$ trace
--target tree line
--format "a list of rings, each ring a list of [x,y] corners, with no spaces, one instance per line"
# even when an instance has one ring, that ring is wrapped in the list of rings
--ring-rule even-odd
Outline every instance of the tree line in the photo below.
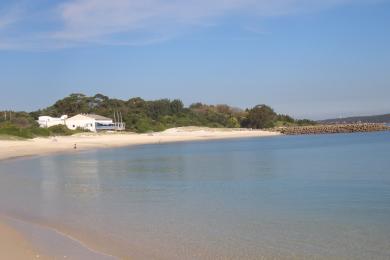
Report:
[[[7,123],[21,128],[36,127],[36,120],[39,116],[44,115],[56,117],[63,115],[73,116],[80,113],[98,114],[104,116],[112,118],[115,112],[120,112],[126,125],[127,130],[136,132],[161,131],[172,127],[191,126],[200,126],[220,128],[226,127],[231,128],[250,128],[259,129],[290,125],[295,125],[314,124],[314,122],[307,120],[296,120],[289,116],[277,114],[272,108],[266,105],[258,105],[252,108],[244,110],[226,105],[211,105],[200,103],[195,103],[185,107],[182,101],[178,99],[161,99],[152,101],[148,101],[138,97],[127,100],[114,99],[101,94],[97,94],[93,96],[88,96],[76,93],[59,100],[49,107],[29,113],[25,112],[14,112],[12,119],[7,122],[0,116],[0,127]]]

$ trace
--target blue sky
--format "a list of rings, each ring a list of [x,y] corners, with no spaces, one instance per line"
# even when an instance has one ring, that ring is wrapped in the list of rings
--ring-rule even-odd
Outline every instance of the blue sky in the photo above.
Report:
[[[0,6],[0,109],[33,110],[50,105],[56,100],[74,92],[89,94],[102,93],[112,97],[125,99],[137,96],[147,99],[168,98],[180,98],[188,105],[197,101],[216,104],[224,103],[243,108],[265,103],[275,108],[278,113],[288,113],[299,118],[321,119],[330,117],[390,113],[390,1],[382,0],[273,0],[182,0],[82,0],[62,1],[36,0],[6,1],[2,0]]]

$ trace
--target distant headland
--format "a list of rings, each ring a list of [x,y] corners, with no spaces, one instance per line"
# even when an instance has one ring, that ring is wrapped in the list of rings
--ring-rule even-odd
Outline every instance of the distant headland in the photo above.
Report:
[[[328,124],[342,124],[361,123],[383,123],[390,124],[390,114],[384,114],[382,115],[360,116],[350,117],[339,118],[329,119],[318,121],[319,123]]]

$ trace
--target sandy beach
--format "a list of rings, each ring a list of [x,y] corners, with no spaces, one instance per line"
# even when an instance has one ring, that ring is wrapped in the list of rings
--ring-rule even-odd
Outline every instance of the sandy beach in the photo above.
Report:
[[[81,151],[90,149],[105,148],[110,148],[137,145],[176,142],[214,140],[238,138],[263,137],[280,135],[279,133],[259,130],[233,129],[220,129],[193,127],[171,128],[163,132],[143,134],[127,133],[104,133],[100,134],[90,133],[79,134],[71,136],[64,136],[45,138],[37,138],[29,140],[0,140],[0,160],[26,156],[45,155],[56,153]],[[76,149],[73,148],[76,144]]]
[[[132,133],[88,133],[71,136],[67,136],[44,138],[37,138],[30,140],[0,140],[0,160],[8,159],[27,156],[37,156],[71,152],[84,151],[90,149],[111,148],[136,145],[166,143],[173,142],[197,141],[225,139],[276,136],[280,133],[256,130],[232,129],[217,129],[194,127],[184,127],[182,128],[176,128],[157,133],[138,134]],[[3,221],[0,221],[0,258],[5,259],[44,259],[41,253],[37,252],[24,237],[11,227],[5,225]],[[75,144],[77,149],[74,149]]]

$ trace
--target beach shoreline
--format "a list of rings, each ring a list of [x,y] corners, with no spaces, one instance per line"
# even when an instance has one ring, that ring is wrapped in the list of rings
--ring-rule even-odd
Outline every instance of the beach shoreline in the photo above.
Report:
[[[108,254],[89,246],[82,241],[60,230],[55,227],[27,219],[25,219],[15,216],[0,214],[0,233],[2,239],[6,233],[8,236],[7,242],[13,245],[10,250],[2,245],[0,252],[0,259],[6,259],[2,256],[12,256],[12,258],[6,258],[9,259],[56,259],[60,258],[81,259],[95,259],[108,260],[117,259],[117,257]],[[22,257],[17,257],[21,254],[22,252]]]
[[[69,136],[63,136],[43,138],[37,138],[26,140],[0,140],[0,160],[16,159],[21,157],[40,156],[62,153],[68,153],[78,151],[84,151],[93,149],[114,148],[139,145],[194,141],[201,141],[246,138],[266,137],[282,135],[280,133],[272,131],[241,129],[223,129],[192,127],[177,128],[169,129],[163,132],[141,134],[129,133],[86,133]]]
[[[45,138],[37,138],[29,140],[0,140],[0,161],[37,156],[46,156],[55,154],[79,152],[94,149],[115,148],[140,145],[200,141],[264,137],[278,136],[281,133],[257,130],[238,129],[218,129],[194,127],[186,127],[182,128],[176,128],[157,133],[136,134],[134,133],[87,133],[70,136],[65,136]],[[42,256],[45,254],[41,252],[23,234],[7,223],[4,219],[0,219],[0,241],[7,241],[0,250],[0,258],[25,259],[51,259]]]
[[[13,259],[17,260],[32,259],[51,259],[46,256],[42,255],[42,253],[33,246],[29,240],[25,238],[23,234],[12,227],[7,223],[6,223],[4,219],[0,219],[0,259]]]

